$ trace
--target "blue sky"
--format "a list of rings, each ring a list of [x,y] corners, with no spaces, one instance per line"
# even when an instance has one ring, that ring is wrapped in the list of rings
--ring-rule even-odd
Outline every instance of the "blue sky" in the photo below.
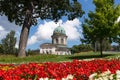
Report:
[[[82,7],[82,8],[85,12],[85,13],[82,18],[77,19],[79,18],[77,18],[72,21],[70,21],[65,18],[63,18],[56,23],[52,21],[43,21],[39,20],[38,23],[38,25],[33,27],[31,27],[30,33],[29,35],[28,44],[26,49],[39,49],[40,44],[47,42],[51,42],[51,36],[54,29],[55,28],[58,26],[59,26],[59,23],[66,31],[66,33],[68,37],[68,47],[72,47],[74,45],[79,45],[80,43],[80,39],[82,36],[82,31],[81,24],[84,20],[85,16],[86,18],[89,11],[94,11],[95,9],[95,7],[93,3],[91,2],[94,0],[77,0],[81,3]],[[6,34],[12,30],[15,30],[16,32],[17,42],[16,47],[18,47],[19,39],[21,28],[20,26],[14,24],[14,23],[15,22],[11,23],[8,21],[6,16],[0,16],[0,40],[6,36]],[[117,4],[120,4],[120,0],[115,0],[116,5]]]

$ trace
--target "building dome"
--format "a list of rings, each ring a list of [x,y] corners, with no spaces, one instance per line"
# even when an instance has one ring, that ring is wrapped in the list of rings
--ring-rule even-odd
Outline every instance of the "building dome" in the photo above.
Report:
[[[55,29],[53,33],[54,34],[65,34],[66,36],[66,33],[63,27],[59,26],[56,28]]]

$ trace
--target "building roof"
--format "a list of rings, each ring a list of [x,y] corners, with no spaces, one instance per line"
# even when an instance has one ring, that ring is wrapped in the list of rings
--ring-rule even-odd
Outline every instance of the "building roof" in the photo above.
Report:
[[[67,38],[66,34],[55,33],[51,36],[52,38],[59,37],[66,37]]]
[[[40,48],[45,49],[51,48],[50,49],[52,48],[56,48],[56,51],[68,51],[68,49],[66,45],[57,45],[49,43],[45,43],[41,45]]]
[[[55,48],[57,46],[55,44],[47,43],[43,43],[45,44],[41,44],[40,47],[41,48]]]
[[[55,29],[53,33],[54,34],[65,34],[66,36],[66,33],[63,27],[59,26],[56,28]]]

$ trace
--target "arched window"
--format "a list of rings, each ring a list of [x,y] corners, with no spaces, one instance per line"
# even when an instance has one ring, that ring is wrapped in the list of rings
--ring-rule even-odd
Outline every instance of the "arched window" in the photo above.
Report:
[[[64,44],[64,39],[62,37],[61,42],[61,44]]]
[[[56,39],[56,44],[58,44],[58,39]]]
[[[52,50],[50,50],[50,54],[52,54]]]
[[[49,52],[50,51],[46,50],[46,54],[49,54]]]
[[[61,30],[61,33],[63,33],[63,30]]]
[[[43,50],[43,55],[45,53]]]

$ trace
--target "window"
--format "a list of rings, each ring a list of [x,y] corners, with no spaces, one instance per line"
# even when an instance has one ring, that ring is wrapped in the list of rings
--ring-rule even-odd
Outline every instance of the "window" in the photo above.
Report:
[[[61,30],[61,33],[63,33],[63,30]]]
[[[58,39],[56,39],[56,44],[58,44]]]
[[[62,37],[61,42],[61,44],[64,44],[64,39]]]
[[[52,54],[52,50],[50,50],[50,54]]]

